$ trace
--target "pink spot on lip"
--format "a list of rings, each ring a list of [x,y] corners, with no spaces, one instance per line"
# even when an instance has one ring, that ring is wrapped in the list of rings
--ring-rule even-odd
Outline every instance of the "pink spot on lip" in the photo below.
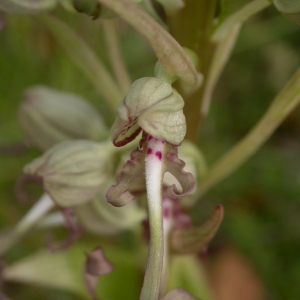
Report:
[[[163,209],[163,217],[165,218],[169,218],[170,214],[170,212],[169,208],[165,207]]]
[[[152,154],[153,150],[150,148],[148,148],[147,154],[150,155]]]
[[[158,150],[155,154],[158,159],[161,160],[162,158],[162,152],[159,151]]]
[[[149,142],[152,138],[152,136],[150,134],[148,137]]]

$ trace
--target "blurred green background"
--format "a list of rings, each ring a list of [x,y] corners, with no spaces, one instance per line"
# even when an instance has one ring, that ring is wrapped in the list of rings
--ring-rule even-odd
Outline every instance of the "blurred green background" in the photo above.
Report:
[[[232,246],[250,262],[264,287],[265,299],[278,299],[293,300],[300,299],[300,155],[300,109],[296,109],[280,127],[266,144],[246,163],[237,171],[214,188],[203,197],[193,215],[195,223],[201,223],[208,217],[217,203],[222,203],[225,208],[225,217],[219,231],[210,248],[212,253],[226,245]],[[300,29],[280,15],[274,8],[270,7],[247,22],[242,30],[231,59],[224,71],[214,94],[210,114],[204,122],[199,140],[199,146],[206,158],[209,165],[229,149],[247,133],[263,114],[276,94],[285,84],[289,78],[300,64]],[[43,26],[34,17],[18,16],[6,16],[7,26],[0,31],[0,145],[10,145],[25,139],[17,120],[17,111],[24,91],[27,87],[38,84],[44,84],[61,90],[74,92],[83,96],[96,106],[110,127],[114,117],[108,113],[107,107],[101,98]],[[14,182],[21,173],[24,165],[39,154],[37,150],[32,150],[22,155],[0,154],[0,229],[14,225],[30,207],[16,201],[14,194]],[[155,58],[147,43],[135,32],[124,24],[120,23],[124,56],[133,80],[141,77],[153,75],[153,69]],[[80,34],[96,52],[105,64],[109,66],[103,38],[101,21],[93,21],[86,16],[68,14],[59,9],[56,14],[70,24],[76,32]],[[60,291],[10,283],[5,286],[12,299],[77,299],[74,295]],[[6,258],[10,263],[44,246],[43,234],[29,236],[7,254]],[[94,240],[98,237],[86,235],[85,240]]]

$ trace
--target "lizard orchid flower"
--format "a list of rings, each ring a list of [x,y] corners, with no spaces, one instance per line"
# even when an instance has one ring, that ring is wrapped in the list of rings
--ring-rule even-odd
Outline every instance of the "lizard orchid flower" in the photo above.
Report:
[[[184,171],[185,163],[177,157],[178,147],[182,142],[186,133],[186,125],[183,110],[184,102],[181,96],[174,90],[170,84],[159,78],[141,78],[133,83],[128,93],[117,109],[117,118],[111,129],[111,136],[114,146],[121,147],[134,140],[142,131],[142,138],[138,149],[133,151],[130,159],[124,166],[117,184],[110,187],[106,195],[108,202],[115,206],[122,206],[134,199],[136,193],[146,190],[147,194],[150,231],[150,243],[148,257],[148,262],[141,294],[141,299],[158,299],[163,259],[163,234],[162,199],[163,177],[166,172],[170,172],[178,181],[181,187],[181,191],[174,185],[167,187],[167,194],[173,198],[178,198],[192,191],[195,185],[195,181],[193,175]]]

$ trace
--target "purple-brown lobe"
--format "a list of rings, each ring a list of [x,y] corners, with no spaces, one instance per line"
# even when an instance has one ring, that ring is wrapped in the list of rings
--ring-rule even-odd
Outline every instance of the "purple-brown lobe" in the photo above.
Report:
[[[114,146],[119,147],[121,147],[125,145],[133,140],[138,136],[142,129],[140,128],[139,127],[136,131],[131,134],[132,135],[120,141],[116,142],[116,140],[113,141]]]

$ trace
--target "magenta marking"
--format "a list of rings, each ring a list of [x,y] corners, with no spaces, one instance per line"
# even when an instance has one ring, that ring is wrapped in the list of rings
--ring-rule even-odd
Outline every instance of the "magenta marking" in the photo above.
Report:
[[[150,148],[148,148],[147,154],[150,155],[152,154],[153,150]]]
[[[169,218],[170,216],[170,209],[168,207],[164,207],[163,210],[163,218]]]
[[[152,138],[152,136],[150,134],[148,137],[149,142]]]
[[[158,151],[155,153],[157,158],[160,160],[162,159],[162,152]]]

